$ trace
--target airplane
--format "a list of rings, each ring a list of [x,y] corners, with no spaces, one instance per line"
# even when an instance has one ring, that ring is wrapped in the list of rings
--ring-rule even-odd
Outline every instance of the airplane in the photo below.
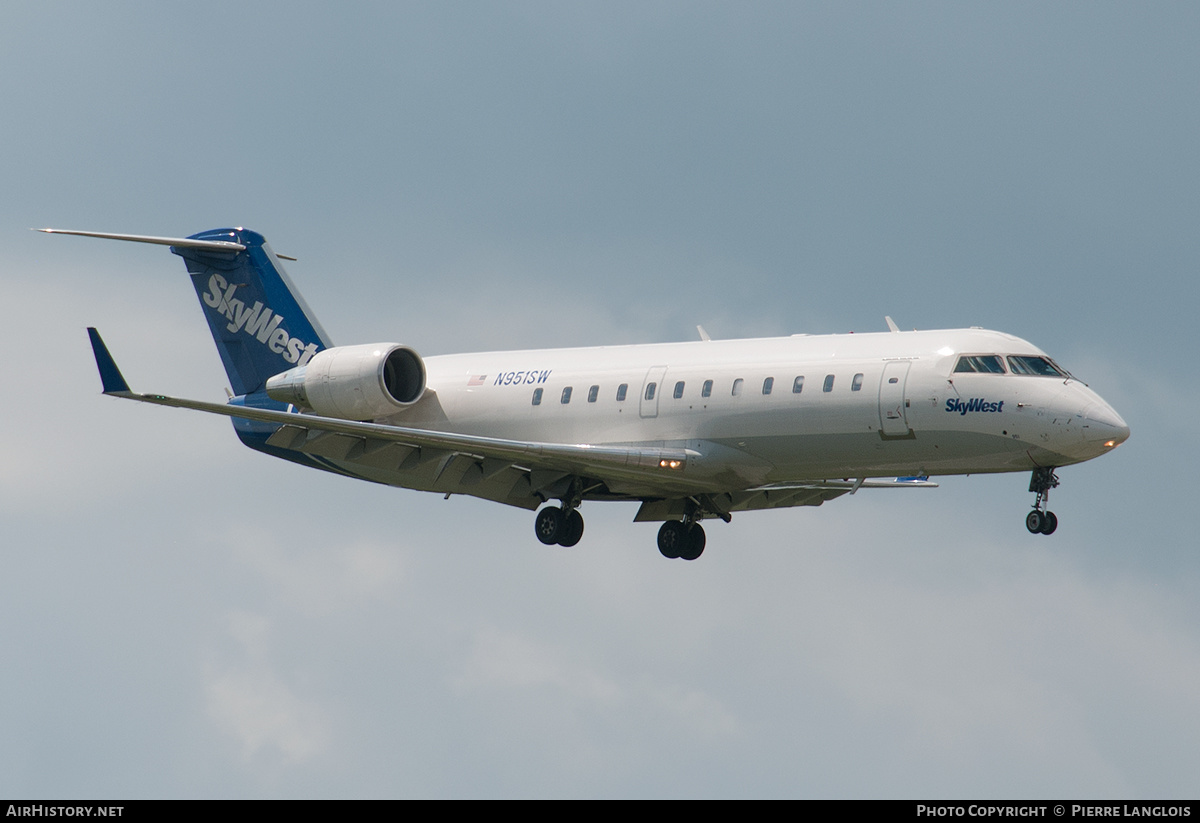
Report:
[[[535,511],[535,535],[542,544],[574,547],[583,536],[582,502],[607,500],[640,502],[634,521],[661,522],[657,545],[664,557],[696,560],[707,545],[701,521],[753,510],[815,505],[868,488],[929,488],[932,475],[1029,471],[1035,499],[1025,525],[1031,534],[1053,534],[1059,518],[1046,507],[1058,468],[1104,455],[1129,438],[1127,423],[1101,397],[1032,344],[1008,334],[981,328],[903,332],[888,316],[888,332],[713,341],[699,326],[700,339],[692,342],[421,356],[412,346],[389,342],[335,347],[285,271],[262,234],[229,227],[178,238],[49,229],[39,231],[168,246],[186,265],[232,387],[226,404],[132,392],[96,329],[88,331],[105,395],[231,417],[236,434],[249,448],[310,467],[391,486],[481,498]]]

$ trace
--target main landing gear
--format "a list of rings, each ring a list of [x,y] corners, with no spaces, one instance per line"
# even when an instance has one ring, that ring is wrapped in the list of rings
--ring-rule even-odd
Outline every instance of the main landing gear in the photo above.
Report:
[[[547,545],[576,546],[584,533],[584,520],[575,508],[549,506],[539,511],[535,520],[535,533],[540,542]]]
[[[702,553],[706,544],[706,537],[703,527],[697,522],[667,520],[660,528],[657,539],[659,549],[663,556],[669,559],[679,558],[690,561],[698,558]]]
[[[694,560],[700,557],[706,545],[706,535],[699,522],[706,516],[716,516],[728,523],[731,519],[731,515],[712,506],[711,502],[703,498],[689,497],[683,501],[684,513],[682,520],[666,520],[659,530],[657,540],[661,554],[670,559]],[[535,520],[535,533],[539,541],[546,545],[576,546],[584,533],[584,521],[577,509],[589,490],[581,479],[574,478],[560,500],[561,506],[547,506],[538,511]]]
[[[570,547],[578,544],[584,532],[584,521],[578,510],[549,506],[540,510],[535,519],[535,534],[542,544]],[[698,522],[672,521],[664,522],[658,534],[658,548],[666,558],[676,559],[695,560],[701,555],[706,544],[706,534]]]
[[[706,545],[705,531],[699,522],[707,514],[698,501],[689,499],[686,513],[682,520],[669,520],[663,523],[658,533],[657,542],[662,555],[670,559],[694,560],[700,557]],[[537,513],[535,520],[535,534],[540,542],[547,545],[575,546],[581,539],[584,529],[583,519],[576,508],[578,497],[574,495],[563,499],[562,506],[546,506]],[[728,513],[716,512],[714,514],[727,522],[732,518]]]
[[[578,544],[584,532],[584,521],[577,509],[582,500],[584,492],[582,481],[578,478],[573,478],[565,495],[561,499],[561,507],[549,506],[542,509],[537,513],[535,520],[535,533],[539,541],[546,545],[560,545],[566,547],[572,547]]]
[[[687,501],[687,511],[682,521],[668,520],[660,527],[657,539],[660,554],[669,559],[679,558],[690,561],[699,558],[703,552],[706,544],[706,535],[700,521],[706,513],[697,499],[691,498]],[[731,516],[727,513],[716,514],[728,523]]]
[[[1029,532],[1036,534],[1050,535],[1056,530],[1058,523],[1056,515],[1046,509],[1050,489],[1057,487],[1060,483],[1052,468],[1038,468],[1033,470],[1030,483],[1029,491],[1037,494],[1033,509],[1026,517],[1026,526]]]

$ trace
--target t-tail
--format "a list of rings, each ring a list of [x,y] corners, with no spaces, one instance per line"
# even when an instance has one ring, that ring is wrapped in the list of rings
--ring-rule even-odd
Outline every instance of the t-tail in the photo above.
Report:
[[[332,346],[328,336],[291,281],[281,263],[262,235],[239,227],[205,231],[186,238],[176,238],[43,229],[49,232],[167,245],[184,260],[235,395],[252,395],[263,391],[267,378],[308,362],[318,352]]]
[[[286,273],[278,257],[259,233],[241,229],[219,229],[193,235],[187,240],[231,242],[245,247],[231,254],[218,248],[172,245],[172,251],[184,259],[235,394],[246,395],[262,391],[269,377],[299,365],[304,365],[320,350],[331,347],[331,342]]]

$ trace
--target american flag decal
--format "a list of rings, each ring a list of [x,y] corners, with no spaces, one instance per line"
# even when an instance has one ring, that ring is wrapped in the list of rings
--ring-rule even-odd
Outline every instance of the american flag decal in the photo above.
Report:
[[[472,375],[468,381],[468,386],[470,387],[483,385],[488,375],[484,374],[485,375]]]

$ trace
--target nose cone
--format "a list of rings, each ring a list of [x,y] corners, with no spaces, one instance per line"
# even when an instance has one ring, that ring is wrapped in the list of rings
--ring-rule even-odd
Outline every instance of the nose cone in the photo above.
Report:
[[[1127,424],[1113,408],[1103,401],[1098,401],[1087,406],[1083,412],[1086,441],[1101,448],[1100,454],[1115,447],[1126,441],[1131,433]]]

